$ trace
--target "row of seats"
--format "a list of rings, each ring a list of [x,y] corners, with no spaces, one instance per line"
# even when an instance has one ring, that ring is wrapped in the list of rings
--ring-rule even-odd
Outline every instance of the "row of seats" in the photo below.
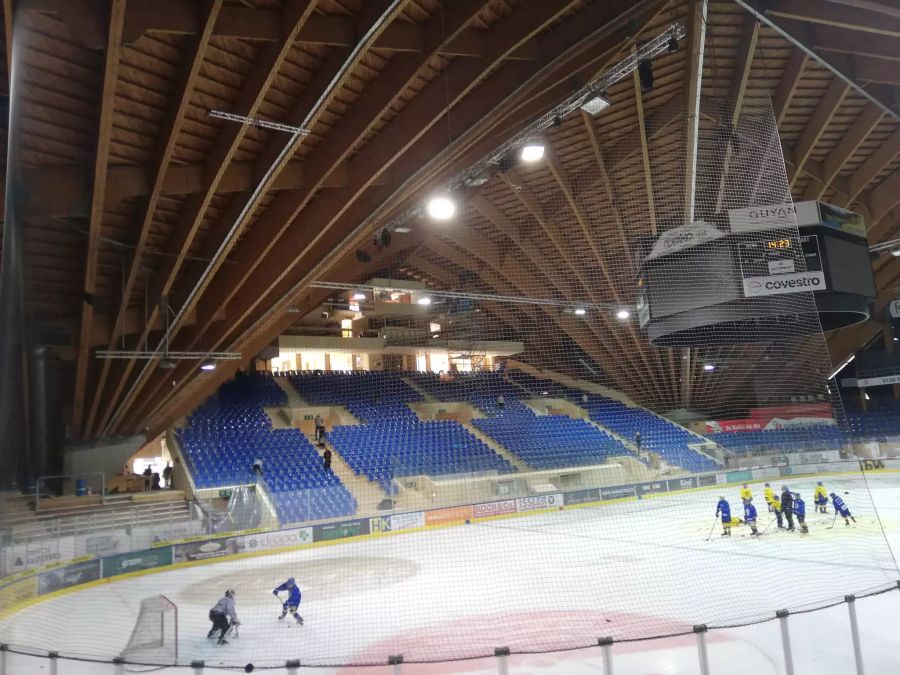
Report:
[[[325,471],[317,451],[299,429],[274,429],[262,406],[287,405],[287,395],[270,374],[263,373],[240,377],[226,383],[190,415],[187,427],[177,430],[186,465],[198,489],[222,487],[255,482],[256,476],[252,468],[255,459],[262,460],[264,478],[273,497],[280,522],[284,523],[351,515],[356,512],[357,503],[335,473]]]
[[[846,443],[845,435],[835,426],[823,425],[811,425],[809,426],[753,431],[725,432],[707,434],[709,438],[730,451],[739,454],[772,452],[770,451],[791,452],[817,450],[838,450]]]

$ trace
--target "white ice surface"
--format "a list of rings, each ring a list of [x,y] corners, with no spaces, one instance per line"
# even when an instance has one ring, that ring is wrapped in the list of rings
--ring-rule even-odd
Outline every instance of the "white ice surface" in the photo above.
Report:
[[[826,478],[826,486],[842,493],[859,522],[850,528],[811,511],[812,480],[788,482],[808,499],[810,535],[778,531],[773,524],[760,540],[751,539],[746,528],[736,528],[733,538],[720,538],[717,526],[708,542],[718,491],[709,490],[393,536],[158,573],[86,589],[37,604],[0,623],[0,639],[14,646],[108,659],[126,644],[141,598],[163,592],[179,606],[179,660],[203,659],[207,664],[272,666],[297,657],[304,664],[384,663],[389,654],[403,654],[407,660],[465,657],[489,653],[497,646],[536,651],[593,644],[603,635],[625,638],[681,632],[696,623],[731,624],[772,616],[777,608],[803,609],[898,580],[898,572],[875,513],[876,506],[894,551],[900,551],[900,474],[869,475],[867,488],[861,476]],[[846,604],[790,618],[797,674],[854,673]],[[774,622],[709,632],[710,659],[714,675],[764,675],[784,673],[778,623]],[[857,602],[868,674],[900,673],[900,591]],[[699,672],[694,636],[615,645],[616,675],[674,675]],[[603,672],[599,648],[511,657],[510,673],[578,675]],[[241,636],[220,649],[206,639],[208,610],[226,587],[236,588]],[[277,621],[279,607],[270,590],[287,576],[296,576],[303,591],[304,628]],[[495,658],[437,664],[404,665],[403,674],[496,673]],[[9,673],[48,672],[48,661],[8,653]],[[59,675],[112,674],[112,666],[60,660]],[[390,667],[303,669],[304,673],[337,675],[391,673]],[[720,486],[739,514],[738,485]],[[761,530],[770,522],[756,484]]]

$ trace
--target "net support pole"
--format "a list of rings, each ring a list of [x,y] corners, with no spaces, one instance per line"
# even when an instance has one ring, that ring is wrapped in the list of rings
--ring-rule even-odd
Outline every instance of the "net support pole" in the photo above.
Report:
[[[58,659],[59,657],[58,652],[52,651],[48,653],[49,667],[49,675],[58,675]]]
[[[847,603],[850,619],[851,634],[857,675],[865,675],[861,647],[857,615],[855,606],[856,596],[851,594],[844,597]]]
[[[603,668],[603,675],[613,675],[613,662],[611,648],[614,641],[612,637],[605,637],[598,640],[598,645],[602,648]]]
[[[300,665],[300,661],[295,659],[286,661],[285,666],[288,675],[298,675]]]
[[[784,654],[785,666],[785,675],[795,675],[788,622],[789,610],[780,610],[776,612],[776,616],[779,620]]]
[[[402,665],[404,660],[402,655],[388,656],[388,665],[392,665],[392,675],[402,675]]]
[[[204,661],[200,660],[195,660],[191,662],[190,666],[193,671],[193,675],[202,675],[205,665]]]
[[[494,653],[497,658],[498,675],[508,675],[508,657],[510,653],[509,647],[500,647],[495,649]]]
[[[112,662],[114,665],[114,671],[115,675],[125,675],[125,670],[124,666],[125,662],[123,658],[117,657],[113,658]]]
[[[700,665],[700,671],[701,675],[710,675],[709,659],[706,638],[706,634],[708,631],[708,626],[703,624],[693,626],[693,630],[697,637],[698,654]]]
[[[7,675],[7,667],[8,649],[8,645],[4,644],[0,644],[0,675]]]

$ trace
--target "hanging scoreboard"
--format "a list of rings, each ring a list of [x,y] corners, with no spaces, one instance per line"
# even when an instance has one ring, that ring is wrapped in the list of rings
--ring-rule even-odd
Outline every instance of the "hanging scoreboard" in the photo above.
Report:
[[[737,242],[744,297],[756,297],[800,292],[825,290],[826,286],[818,235],[812,234],[799,236],[786,234],[782,236],[767,236],[754,240]]]

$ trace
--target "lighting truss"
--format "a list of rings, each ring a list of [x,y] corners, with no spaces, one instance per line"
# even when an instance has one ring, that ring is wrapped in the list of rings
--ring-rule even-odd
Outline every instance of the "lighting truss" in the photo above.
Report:
[[[440,290],[430,288],[425,290],[429,297],[449,299],[466,299],[488,301],[503,303],[548,306],[559,307],[573,312],[577,309],[595,309],[603,311],[620,310],[622,305],[604,304],[585,302],[561,301],[548,298],[536,298],[524,296],[508,296],[504,295]],[[310,286],[314,288],[343,291],[357,291],[363,293],[392,292],[408,293],[418,291],[423,293],[423,289],[413,289],[406,287],[384,285],[378,286],[333,282],[320,282],[313,282]]]
[[[238,360],[242,359],[242,355],[238,352],[170,352],[148,351],[117,351],[104,350],[95,352],[96,357],[102,359],[130,359],[147,360],[158,359],[181,360]]]
[[[311,130],[300,127],[288,125],[282,123],[215,110],[210,110],[207,114],[211,117],[236,122],[257,128],[263,128],[286,133],[300,135],[308,135]]]

